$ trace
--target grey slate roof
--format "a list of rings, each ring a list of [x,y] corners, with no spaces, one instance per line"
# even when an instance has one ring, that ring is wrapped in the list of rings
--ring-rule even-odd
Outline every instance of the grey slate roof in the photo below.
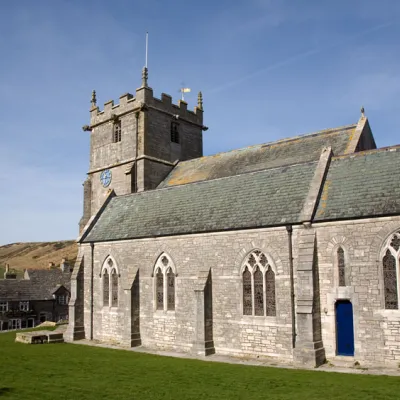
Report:
[[[400,147],[391,147],[340,157],[336,157],[332,160],[315,217],[315,221],[366,217],[395,214],[400,214]]]
[[[345,154],[356,129],[357,125],[350,125],[344,127],[329,129],[306,135],[299,136],[271,143],[249,147],[241,149],[186,161],[179,163],[159,186],[159,188],[207,180],[236,175],[248,172],[307,162],[319,159],[323,147],[330,146],[335,156]]]
[[[300,213],[309,190],[310,182],[313,176],[317,163],[310,162],[290,166],[271,169],[218,179],[121,196],[113,198],[102,213],[94,226],[83,240],[85,242],[115,240],[201,232],[217,231],[279,225],[298,222]]]
[[[70,284],[71,272],[63,272],[59,269],[53,269],[49,270],[27,270],[30,279],[0,279],[0,299],[6,299],[10,301],[14,300],[19,301],[48,300],[52,299],[53,293],[63,286],[70,292]]]

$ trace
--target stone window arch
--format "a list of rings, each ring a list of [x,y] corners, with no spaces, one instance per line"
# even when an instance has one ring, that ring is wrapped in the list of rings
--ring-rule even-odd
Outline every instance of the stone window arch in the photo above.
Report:
[[[105,260],[102,267],[101,274],[102,283],[103,299],[103,307],[118,307],[119,278],[119,274],[117,266],[114,259],[109,255]]]
[[[276,316],[276,295],[275,280],[276,270],[272,259],[265,253],[260,250],[256,249],[247,254],[243,262],[241,270],[242,281],[243,315],[258,316]]]
[[[384,295],[385,309],[399,309],[398,296],[400,288],[399,283],[400,263],[399,265],[400,253],[400,229],[390,235],[384,244],[381,253],[381,262],[383,274]]]
[[[163,252],[158,258],[155,264],[154,271],[154,281],[155,303],[155,309],[163,311],[174,311],[175,309],[176,275],[177,277],[175,266],[170,256]]]

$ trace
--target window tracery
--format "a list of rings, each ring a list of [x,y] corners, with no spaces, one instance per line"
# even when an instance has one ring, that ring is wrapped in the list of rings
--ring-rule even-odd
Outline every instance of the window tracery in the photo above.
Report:
[[[154,275],[155,283],[155,296],[156,310],[171,311],[175,311],[175,301],[176,281],[176,277],[175,268],[169,256],[163,253],[158,259],[155,266],[155,271]]]
[[[114,264],[113,260],[109,256],[105,261],[103,265],[102,272],[101,277],[102,275],[103,297],[103,307],[118,307],[118,300],[119,280],[119,276],[117,268]]]
[[[246,258],[242,275],[243,295],[243,315],[268,316],[276,316],[275,274],[270,261],[265,253],[264,253],[259,250],[253,250]]]

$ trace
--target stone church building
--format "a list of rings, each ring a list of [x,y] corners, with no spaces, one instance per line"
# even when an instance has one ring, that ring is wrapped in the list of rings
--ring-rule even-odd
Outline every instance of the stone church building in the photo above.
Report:
[[[80,223],[79,252],[72,278],[69,324],[65,337],[69,340],[87,339],[155,349],[168,349],[200,355],[219,354],[252,357],[275,357],[282,360],[315,365],[340,357],[366,364],[397,365],[400,361],[399,259],[400,255],[400,146],[377,149],[368,121],[363,111],[358,123],[210,156],[202,156],[203,110],[201,92],[193,112],[183,100],[173,105],[170,95],[162,94],[160,99],[154,97],[144,68],[141,85],[134,96],[128,93],[120,97],[118,105],[108,101],[100,112],[93,92],[89,124],[83,128],[90,136],[90,167],[84,186],[84,213]]]

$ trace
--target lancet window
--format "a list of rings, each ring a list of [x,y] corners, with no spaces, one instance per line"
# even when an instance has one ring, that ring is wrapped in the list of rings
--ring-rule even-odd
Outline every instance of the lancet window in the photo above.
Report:
[[[120,142],[122,138],[121,122],[120,121],[116,121],[113,126],[113,142]]]
[[[382,257],[383,279],[384,285],[385,307],[387,309],[398,309],[399,307],[398,300],[399,288],[399,281],[400,265],[399,261],[400,255],[400,230],[391,235],[386,242],[382,252]]]
[[[102,275],[103,297],[103,307],[118,307],[119,276],[118,271],[112,259],[108,257],[103,265],[101,277]]]
[[[337,259],[338,275],[339,279],[338,280],[339,286],[346,286],[346,277],[345,262],[344,251],[342,247],[337,248]]]
[[[175,310],[176,273],[174,265],[171,259],[167,254],[163,253],[158,259],[156,263],[154,271],[155,289],[155,305],[156,310],[171,311]]]
[[[259,250],[253,250],[246,258],[242,270],[243,302],[243,315],[264,316],[276,316],[275,273],[272,264],[267,255]]]

